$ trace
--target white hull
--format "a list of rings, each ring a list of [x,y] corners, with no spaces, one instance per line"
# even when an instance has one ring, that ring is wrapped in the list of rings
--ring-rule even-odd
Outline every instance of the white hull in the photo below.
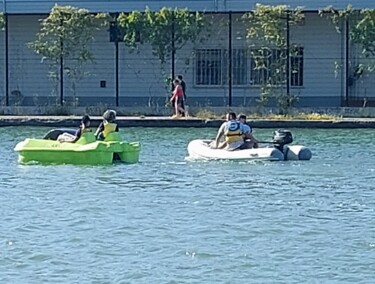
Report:
[[[309,160],[311,157],[311,151],[307,148],[303,146],[299,145],[284,146],[284,153],[272,146],[268,147],[263,147],[252,149],[229,151],[221,149],[213,149],[209,147],[210,140],[194,140],[189,143],[188,147],[189,159],[220,160],[267,160],[271,161],[290,160]]]
[[[273,147],[241,150],[229,151],[221,149],[213,149],[209,147],[210,140],[194,140],[189,143],[188,148],[189,158],[194,159],[209,159],[242,160],[279,160],[284,160],[284,156],[282,152],[277,149]]]

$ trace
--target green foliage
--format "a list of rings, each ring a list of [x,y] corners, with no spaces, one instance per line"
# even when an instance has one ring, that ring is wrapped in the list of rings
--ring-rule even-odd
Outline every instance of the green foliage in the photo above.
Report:
[[[330,120],[338,120],[342,118],[339,114],[330,114],[313,112],[309,113],[301,112],[294,112],[290,114],[273,114],[268,112],[264,113],[265,112],[258,113],[251,110],[244,110],[239,110],[241,111],[233,110],[236,112],[241,112],[246,114],[248,120],[259,120],[257,119],[264,120],[264,119],[271,120],[277,120],[281,121],[290,120],[311,120],[315,121]],[[221,108],[217,109],[205,108],[198,108],[193,111],[193,116],[198,118],[205,119],[222,119],[225,117],[225,113],[230,110],[224,110]]]
[[[198,118],[205,119],[219,119],[226,115],[224,114],[218,114],[211,110],[205,109],[200,109],[195,113],[193,113],[193,116]]]
[[[297,102],[298,102],[298,96],[297,96],[293,94],[287,94],[283,93],[278,96],[277,95],[277,100],[278,104],[279,112],[281,115],[286,115],[289,113],[289,109]]]
[[[350,19],[354,12],[355,14],[356,12],[351,5],[348,5],[345,9],[339,10],[334,9],[333,6],[329,6],[319,11],[319,15],[322,17],[328,17],[332,22],[335,26],[338,32],[342,32],[341,31],[340,27],[343,19]]]
[[[6,23],[5,22],[5,18],[4,13],[0,13],[0,29],[4,29]]]
[[[273,90],[274,89],[272,85],[268,84],[263,84],[265,85],[260,86],[260,94],[258,99],[257,100],[257,101],[261,107],[265,107],[268,105],[269,101],[270,100],[272,96]]]
[[[252,39],[257,39],[279,48],[285,48],[287,43],[285,34],[287,18],[291,26],[300,22],[304,19],[304,15],[302,13],[302,8],[298,7],[293,10],[288,10],[288,6],[284,5],[277,5],[273,6],[269,5],[256,4],[256,8],[255,11],[245,14],[244,18],[248,24],[247,31],[247,38]]]
[[[42,55],[46,60],[59,61],[61,56],[65,59],[73,59],[81,62],[92,61],[94,57],[92,52],[90,51],[89,46],[94,39],[93,34],[94,29],[99,28],[100,24],[96,20],[102,18],[104,14],[94,15],[90,14],[88,10],[75,8],[70,6],[61,6],[55,5],[52,9],[48,17],[43,20],[42,22],[40,31],[37,33],[35,41],[28,45],[33,48],[36,53]]]
[[[170,58],[171,53],[182,48],[188,41],[195,42],[203,27],[203,16],[199,13],[192,13],[185,9],[173,9],[164,7],[159,11],[152,11],[148,8],[142,13],[138,12],[134,12],[127,14],[123,13],[117,18],[118,24],[124,35],[124,41],[127,46],[134,48],[137,46],[139,34],[143,44],[150,44],[154,55],[158,57],[162,65]]]
[[[320,16],[328,18],[335,26],[337,31],[341,33],[341,27],[344,21],[349,21],[349,37],[350,41],[361,49],[361,53],[367,60],[366,64],[360,64],[353,67],[352,74],[353,79],[357,80],[362,75],[364,71],[373,72],[375,71],[375,63],[372,59],[375,55],[375,9],[370,9],[354,10],[352,6],[348,5],[345,9],[340,10],[334,9],[331,5],[318,12]],[[341,70],[341,65],[336,62],[335,65],[335,71],[336,73]]]
[[[165,101],[165,105],[166,107],[171,106],[170,98],[171,90],[172,88],[173,90],[173,83],[172,85],[173,79],[171,76],[164,76],[164,86],[166,93]]]
[[[287,115],[289,113],[289,109],[297,102],[298,102],[298,96],[293,94],[288,94],[284,92],[280,89],[280,87],[270,84],[266,84],[260,87],[261,91],[261,92],[259,97],[257,101],[262,108],[266,107],[272,98],[276,99],[277,104],[278,108],[279,114],[283,115]]]
[[[360,45],[362,49],[362,54],[366,57],[375,56],[375,9],[363,9],[360,13],[360,18],[350,30],[350,39],[356,44]]]
[[[36,39],[32,42],[28,44],[36,53],[42,56],[42,62],[48,62],[50,68],[49,77],[56,82],[59,80],[58,69],[61,58],[70,66],[65,66],[64,71],[67,75],[73,81],[72,86],[73,92],[75,92],[75,84],[87,74],[83,69],[85,63],[94,61],[94,55],[90,49],[90,45],[94,38],[93,34],[94,30],[98,29],[105,24],[106,15],[102,14],[92,15],[88,10],[75,8],[70,6],[61,6],[55,5],[52,9],[48,17],[42,20],[40,30],[36,35]]]
[[[248,13],[243,16],[247,31],[247,37],[250,41],[251,55],[255,63],[255,69],[264,74],[269,74],[268,78],[264,81],[260,87],[261,92],[259,97],[258,102],[262,107],[266,106],[272,98],[276,99],[280,113],[286,114],[289,108],[297,101],[297,96],[285,93],[284,86],[287,76],[287,58],[296,52],[298,46],[294,44],[290,45],[288,51],[288,45],[286,33],[287,26],[295,25],[303,21],[304,17],[301,6],[291,11],[286,5],[276,5],[276,6],[257,4],[255,11]]]
[[[147,38],[148,33],[149,29],[148,27],[148,23],[145,18],[143,13],[136,11],[134,11],[128,14],[122,12],[117,18],[117,23],[121,30],[124,36],[123,40],[126,45],[132,48],[136,48],[137,44],[140,39],[139,36],[142,31],[142,38]]]

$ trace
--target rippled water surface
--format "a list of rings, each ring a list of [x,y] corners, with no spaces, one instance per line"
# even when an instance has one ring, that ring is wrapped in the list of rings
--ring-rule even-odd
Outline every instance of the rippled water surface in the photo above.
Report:
[[[18,165],[14,146],[25,137],[41,137],[48,128],[2,128],[0,155],[3,161],[0,166],[0,283],[375,283],[375,137],[374,130],[338,130],[292,129],[295,141],[309,147],[313,153],[312,161],[266,162],[194,162],[185,160],[187,142],[197,138],[213,138],[216,129],[164,129],[140,128],[122,129],[122,134],[129,140],[138,140],[142,142],[141,163],[134,165],[92,166],[64,166]],[[271,129],[256,129],[256,136],[264,140],[272,136]]]

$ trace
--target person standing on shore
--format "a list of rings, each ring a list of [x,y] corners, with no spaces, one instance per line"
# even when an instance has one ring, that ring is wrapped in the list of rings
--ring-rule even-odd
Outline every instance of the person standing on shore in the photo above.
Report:
[[[184,80],[183,81],[183,76],[181,75],[179,75],[176,77],[179,81],[180,79],[182,90],[183,90],[184,102],[186,102],[186,84]]]
[[[176,79],[179,80],[182,88],[183,94],[183,100],[181,102],[181,106],[184,110],[184,114],[186,118],[187,114],[186,109],[186,84],[184,80],[183,81],[183,77],[182,75],[178,75],[177,74]],[[183,115],[181,114],[183,113],[179,112],[180,115]]]
[[[183,90],[181,85],[181,81],[178,79],[174,79],[173,82],[174,87],[174,91],[172,92],[172,96],[170,100],[172,104],[174,104],[175,111],[175,115],[172,116],[174,117],[178,117],[181,115],[185,115],[185,111],[183,107],[182,106],[184,98],[183,97]]]

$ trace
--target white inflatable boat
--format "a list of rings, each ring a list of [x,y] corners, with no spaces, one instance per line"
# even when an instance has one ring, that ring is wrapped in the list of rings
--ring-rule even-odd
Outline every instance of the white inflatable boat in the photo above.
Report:
[[[211,140],[202,140],[198,139],[190,142],[187,149],[189,155],[189,159],[195,160],[199,159],[208,160],[262,160],[276,161],[289,160],[310,160],[312,155],[311,151],[307,147],[300,145],[285,145],[293,142],[291,132],[287,130],[279,130],[275,132],[274,140],[268,144],[260,144],[259,148],[229,151],[222,149],[214,149],[210,147]]]

